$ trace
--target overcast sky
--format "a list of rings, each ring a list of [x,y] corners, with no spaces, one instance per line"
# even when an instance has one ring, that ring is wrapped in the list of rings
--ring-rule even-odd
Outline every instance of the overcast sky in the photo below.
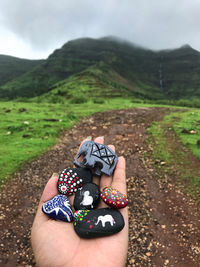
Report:
[[[152,49],[159,49],[179,47],[184,44],[189,44],[195,49],[200,50],[200,0],[100,0],[0,0],[0,54],[5,54],[27,58],[45,58],[57,48],[61,47],[64,43],[72,39],[83,37],[92,37],[96,38],[111,35],[117,36]]]

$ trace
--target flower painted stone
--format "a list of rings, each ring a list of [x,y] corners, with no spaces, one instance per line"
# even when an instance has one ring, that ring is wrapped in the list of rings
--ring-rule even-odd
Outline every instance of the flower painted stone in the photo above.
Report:
[[[73,219],[73,214],[71,206],[66,196],[62,195],[57,195],[45,203],[44,203],[42,207],[42,211],[47,215],[55,219],[62,220],[62,221],[71,222]]]
[[[128,203],[128,200],[125,194],[120,193],[119,191],[110,187],[105,187],[101,193],[101,195],[100,195],[102,199],[106,204],[110,206],[118,209],[126,207]]]
[[[75,193],[82,188],[83,184],[88,183],[92,181],[92,174],[89,168],[68,168],[63,170],[58,179],[57,187],[60,194],[69,195],[71,195]]]
[[[90,209],[95,209],[97,206],[100,199],[100,192],[99,188],[96,184],[92,183],[85,183],[82,188],[76,192],[74,200],[74,208],[75,210]]]
[[[74,213],[74,227],[75,231],[80,237],[85,238],[91,238],[108,236],[117,233],[122,230],[125,224],[124,219],[120,212],[118,210],[109,208],[100,208],[102,209],[86,210],[79,210]]]

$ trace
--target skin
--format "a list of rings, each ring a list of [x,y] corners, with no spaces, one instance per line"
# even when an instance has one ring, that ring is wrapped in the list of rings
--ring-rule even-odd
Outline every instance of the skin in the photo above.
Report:
[[[79,237],[74,230],[73,223],[68,223],[51,219],[42,212],[42,205],[51,198],[58,194],[57,187],[57,182],[58,178],[57,175],[53,175],[49,180],[42,194],[31,232],[31,240],[37,266],[44,267],[46,266],[51,267],[72,266],[81,267],[96,267],[100,266],[107,267],[111,266],[120,267],[125,266],[128,246],[128,209],[127,207],[120,210],[125,220],[125,226],[122,231],[111,236],[91,239],[84,239]],[[109,177],[104,175],[100,178],[96,177],[93,178],[93,182],[100,186],[100,190],[106,186],[110,186],[118,190],[122,193],[127,194],[126,189],[125,160],[123,157],[119,157],[113,176]],[[104,140],[103,137],[98,137],[93,141],[103,144]],[[103,208],[108,206],[102,201],[101,201],[98,208]],[[74,196],[70,196],[69,200],[72,206],[73,202]],[[111,149],[115,150],[114,146],[108,145]]]

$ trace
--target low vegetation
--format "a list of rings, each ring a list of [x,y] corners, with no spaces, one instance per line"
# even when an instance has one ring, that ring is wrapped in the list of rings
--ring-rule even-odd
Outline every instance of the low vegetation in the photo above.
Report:
[[[197,110],[193,109],[186,112],[177,112],[173,113],[166,117],[166,121],[172,121],[173,125],[173,129],[176,133],[178,137],[186,147],[188,147],[196,157],[200,159],[200,110],[196,109]]]
[[[29,160],[45,151],[48,147],[54,144],[59,135],[59,133],[63,128],[67,129],[77,121],[77,117],[69,110],[64,109],[59,105],[43,104],[41,105],[37,104],[6,102],[0,102],[0,122],[1,120],[0,129],[0,167],[1,171],[0,176],[0,180],[4,179],[13,173],[20,166]]]
[[[175,175],[182,184],[184,182],[186,190],[197,200],[200,201],[200,169],[198,165],[200,162],[192,160],[188,152],[192,152],[194,156],[200,159],[200,110],[196,109],[187,109],[173,112],[166,116],[161,122],[157,122],[153,123],[149,129],[150,137],[150,141],[153,147],[153,158],[159,172],[159,168],[169,173],[173,176]],[[181,142],[184,145],[180,145]]]

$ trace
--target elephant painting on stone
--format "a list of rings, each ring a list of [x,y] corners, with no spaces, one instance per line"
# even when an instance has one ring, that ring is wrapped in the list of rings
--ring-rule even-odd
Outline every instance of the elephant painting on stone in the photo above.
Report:
[[[85,167],[94,169],[94,171],[95,175],[100,176],[103,174],[101,173],[111,176],[118,160],[118,158],[114,151],[108,147],[102,144],[97,143],[93,141],[87,141],[82,144],[82,145],[75,159],[74,164],[79,167]],[[82,161],[78,161],[81,156],[83,157]]]
[[[100,221],[102,223],[102,227],[105,227],[106,222],[109,222],[112,227],[115,223],[115,222],[114,218],[110,215],[105,215],[103,216],[99,216],[97,222],[96,221],[95,225],[98,225]]]

